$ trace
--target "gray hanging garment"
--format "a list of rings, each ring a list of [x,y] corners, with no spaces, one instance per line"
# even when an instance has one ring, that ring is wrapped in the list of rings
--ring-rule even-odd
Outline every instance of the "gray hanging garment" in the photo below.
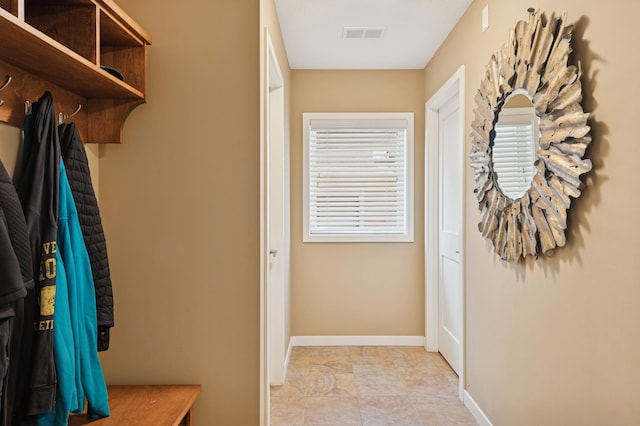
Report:
[[[25,323],[22,346],[22,357],[24,362],[19,371],[14,412],[18,417],[31,416],[51,411],[54,407],[56,375],[53,353],[53,317],[55,305],[57,222],[58,204],[60,150],[57,129],[57,125],[52,96],[49,92],[45,92],[41,98],[33,104],[32,113],[25,122],[24,149],[22,171],[16,183],[16,189],[21,202],[26,221],[34,267],[35,289],[27,292],[24,305],[24,319]]]

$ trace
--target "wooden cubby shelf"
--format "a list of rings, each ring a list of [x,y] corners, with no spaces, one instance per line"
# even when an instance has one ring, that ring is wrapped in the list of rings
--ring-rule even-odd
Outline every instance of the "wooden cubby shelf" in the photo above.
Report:
[[[0,85],[5,74],[13,80],[0,94],[0,99],[5,102],[0,108],[0,121],[20,126],[24,120],[24,101],[36,101],[46,89],[53,94],[57,111],[66,113],[75,110],[78,104],[82,105],[80,112],[73,120],[78,126],[84,141],[98,143],[112,142],[121,143],[124,122],[131,111],[146,100],[146,49],[152,38],[111,0],[0,0]],[[100,67],[102,66],[117,70],[123,77],[123,81]]]

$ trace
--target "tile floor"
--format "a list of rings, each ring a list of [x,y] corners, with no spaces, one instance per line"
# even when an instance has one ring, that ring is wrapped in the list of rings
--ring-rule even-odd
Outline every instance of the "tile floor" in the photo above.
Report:
[[[476,425],[474,419],[458,398],[458,378],[440,355],[426,352],[423,347],[293,347],[285,384],[271,387],[271,426],[336,425]]]

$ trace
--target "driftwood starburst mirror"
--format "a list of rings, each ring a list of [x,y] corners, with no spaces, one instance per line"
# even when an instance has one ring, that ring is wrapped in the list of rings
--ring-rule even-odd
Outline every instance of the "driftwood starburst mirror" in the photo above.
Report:
[[[473,169],[481,218],[478,227],[482,235],[491,241],[496,253],[504,260],[515,262],[529,255],[536,256],[540,253],[551,256],[555,248],[564,246],[566,242],[567,213],[572,198],[580,197],[582,184],[579,176],[592,168],[591,160],[583,158],[587,147],[591,141],[590,128],[587,124],[588,114],[582,110],[581,64],[570,65],[572,26],[566,23],[567,16],[545,18],[544,14],[530,9],[528,21],[518,21],[508,41],[490,60],[475,99],[474,119],[472,125],[470,162]]]

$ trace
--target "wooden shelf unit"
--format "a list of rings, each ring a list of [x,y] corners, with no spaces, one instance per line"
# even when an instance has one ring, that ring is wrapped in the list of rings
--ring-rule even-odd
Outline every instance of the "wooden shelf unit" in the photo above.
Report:
[[[24,119],[24,102],[36,100],[46,90],[51,91],[56,102],[56,110],[65,113],[75,110],[78,103],[83,106],[75,120],[86,143],[122,142],[122,128],[129,113],[146,100],[146,47],[151,44],[151,37],[111,0],[0,0],[0,85],[4,74],[12,77],[12,81],[8,87],[0,92],[0,99],[6,102],[0,108],[0,121],[20,126]],[[124,82],[100,67],[111,67],[123,75]]]

